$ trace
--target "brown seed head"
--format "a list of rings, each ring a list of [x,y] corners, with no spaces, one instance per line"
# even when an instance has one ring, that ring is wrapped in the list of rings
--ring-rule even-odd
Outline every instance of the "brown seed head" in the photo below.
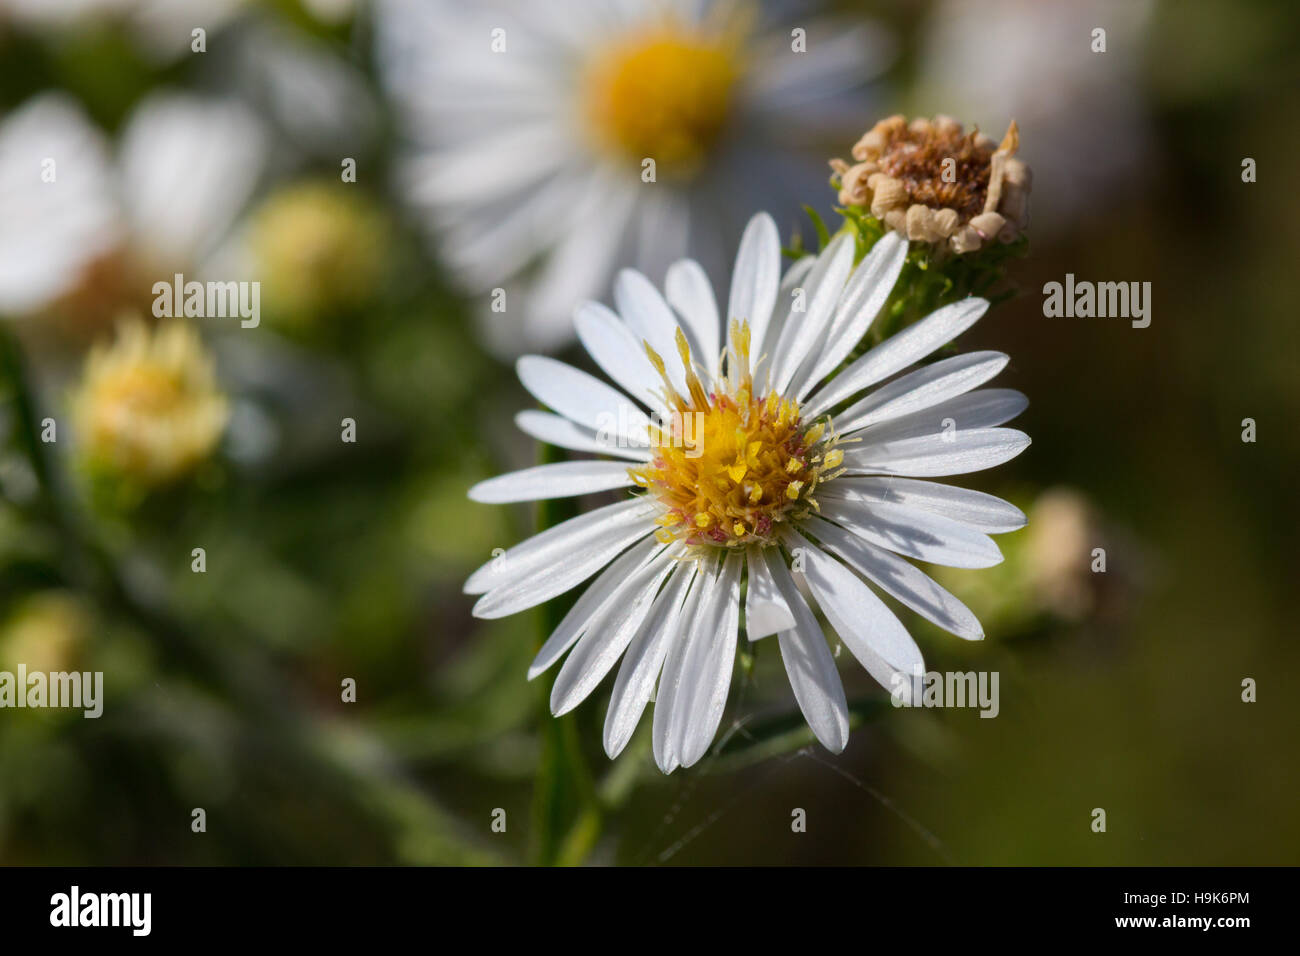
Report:
[[[1028,168],[1014,156],[1019,146],[1018,128],[1013,120],[1000,145],[976,129],[968,133],[951,117],[907,121],[900,115],[880,121],[853,148],[854,166],[838,159],[831,162],[839,182],[841,204],[869,207],[872,214],[913,241],[947,242],[955,253],[971,252],[995,237],[1012,242],[1028,224],[1027,202],[1031,177]]]

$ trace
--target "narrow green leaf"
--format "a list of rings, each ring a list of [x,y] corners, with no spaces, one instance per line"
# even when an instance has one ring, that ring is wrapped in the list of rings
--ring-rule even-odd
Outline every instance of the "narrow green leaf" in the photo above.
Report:
[[[819,250],[824,249],[830,240],[830,235],[826,225],[815,209],[809,205],[805,204],[802,207],[812,222],[817,234],[819,243]]]

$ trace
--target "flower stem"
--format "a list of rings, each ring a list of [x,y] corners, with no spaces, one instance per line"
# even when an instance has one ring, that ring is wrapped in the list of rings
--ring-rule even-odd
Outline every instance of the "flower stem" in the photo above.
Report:
[[[595,786],[581,751],[576,715],[571,713],[554,719],[550,714],[549,699],[553,677],[536,681],[541,724],[541,749],[535,781],[532,805],[533,838],[530,853],[533,862],[539,865],[579,865],[586,859],[599,837],[603,822]],[[539,649],[567,612],[572,600],[561,596],[545,604],[538,615],[539,631],[536,645]],[[571,498],[542,502],[539,512],[539,531],[552,527],[576,514],[576,504]],[[564,461],[563,451],[550,445],[542,445],[541,463]]]

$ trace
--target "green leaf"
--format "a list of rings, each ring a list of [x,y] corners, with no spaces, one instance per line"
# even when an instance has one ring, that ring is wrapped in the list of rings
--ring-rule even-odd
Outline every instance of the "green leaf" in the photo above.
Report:
[[[801,206],[812,222],[817,234],[819,243],[819,250],[824,249],[830,240],[830,235],[828,229],[820,216],[814,208],[809,205],[805,204]]]

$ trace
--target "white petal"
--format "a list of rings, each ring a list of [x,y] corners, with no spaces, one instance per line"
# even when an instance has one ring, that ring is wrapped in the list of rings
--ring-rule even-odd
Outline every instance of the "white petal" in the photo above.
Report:
[[[864,476],[860,477],[840,477],[820,488],[819,495],[828,498],[845,498],[896,504],[928,511],[961,522],[986,533],[997,533],[1015,531],[1025,526],[1027,518],[1019,508],[997,497],[973,490],[934,482],[905,478]]]
[[[525,388],[545,405],[572,421],[605,434],[615,434],[633,447],[648,445],[649,418],[631,399],[590,375],[557,360],[541,356],[524,356],[517,361],[518,376]]]
[[[818,261],[818,254],[807,252],[792,262],[782,277],[779,292],[778,298],[783,301],[792,297],[794,289],[802,287]],[[772,335],[770,329],[768,339],[771,344],[775,344],[777,337]],[[772,314],[777,315],[779,310]]]
[[[732,319],[748,322],[751,336],[751,367],[757,362],[758,354],[770,322],[780,283],[781,256],[779,234],[775,223],[767,213],[760,213],[752,217],[743,233],[733,270],[726,318],[728,325]]]
[[[713,289],[702,266],[692,258],[675,261],[668,269],[665,281],[666,300],[680,314],[702,353],[696,358],[716,380],[719,373],[718,364],[721,350],[720,335],[720,319]]]
[[[538,410],[525,410],[516,414],[515,423],[524,432],[540,441],[568,449],[617,456],[638,461],[649,461],[652,455],[647,448],[620,447],[618,436],[611,433],[602,436],[593,430],[582,427],[561,416]]]
[[[704,755],[713,739],[725,708],[735,661],[739,618],[739,591],[743,561],[737,552],[727,556],[700,609],[696,626],[692,631],[680,685],[674,699],[673,718],[675,751],[682,767],[690,767]]]
[[[692,204],[688,193],[674,190],[641,189],[637,186],[629,184],[638,193],[641,200],[635,222],[629,227],[635,250],[631,264],[642,277],[665,275],[670,264],[685,255],[691,243],[692,231]],[[676,326],[682,326],[656,286],[652,283],[657,301],[663,304],[665,315],[671,316],[673,324],[671,330],[675,336]],[[699,352],[699,344],[691,340],[690,328],[682,327],[694,351]]]
[[[811,628],[801,626],[798,630],[783,631],[778,636],[779,647],[789,680],[803,715],[819,741],[832,753],[840,753],[847,744],[848,732],[847,706],[841,681],[824,635],[813,619]]]
[[[981,389],[957,396],[925,409],[844,434],[860,439],[864,443],[876,444],[937,434],[955,437],[959,432],[991,428],[1004,423],[1020,414],[1028,406],[1028,400],[1021,392],[1008,389]]]
[[[748,578],[745,611],[745,627],[748,640],[753,641],[795,627],[794,618],[786,600],[776,586],[768,560],[775,549],[748,548],[747,553]]]
[[[938,433],[867,444],[853,448],[845,453],[844,464],[850,473],[874,473],[918,477],[935,477],[968,473],[997,466],[1019,455],[1030,443],[1029,437],[1018,430],[1005,428],[977,428]]]
[[[646,536],[653,530],[653,526],[640,525],[625,530],[616,536],[611,535],[589,545],[587,550],[568,555],[564,561],[539,569],[525,579],[501,585],[479,598],[473,609],[473,616],[485,619],[493,619],[507,616],[543,603],[571,589],[589,578],[632,543]]]
[[[791,528],[783,529],[783,540],[789,549],[803,548],[803,577],[822,611],[845,645],[881,685],[892,690],[899,673],[909,676],[916,672],[924,672],[923,660],[919,649],[899,620],[877,596],[846,566],[809,542]]]
[[[790,314],[772,356],[771,388],[783,395],[788,391],[796,373],[805,360],[817,349],[834,317],[835,307],[844,291],[844,286],[852,268],[855,247],[853,237],[845,233],[837,236],[822,252],[805,285],[804,311]]]
[[[476,210],[459,221],[445,208],[441,221],[426,223],[426,231],[441,255],[454,268],[457,281],[473,292],[483,293],[502,285],[502,277],[514,275],[542,253],[576,235],[589,236],[598,229],[575,234],[576,225],[593,220],[596,202],[605,197],[600,181],[589,182],[567,173],[544,182],[497,218],[486,218]],[[399,168],[405,191],[418,201],[419,169]],[[488,313],[513,322],[531,321],[530,316],[516,316],[505,313]],[[626,212],[620,208],[611,212],[607,202],[601,212],[608,216],[604,223]],[[562,317],[568,322],[574,300],[567,300]],[[536,296],[528,296],[529,314],[536,306]],[[611,193],[608,198],[620,199]]]
[[[652,518],[656,505],[642,498],[631,498],[572,518],[527,539],[487,562],[472,574],[464,586],[465,594],[483,594],[502,585],[519,579],[549,565],[564,561],[573,553],[587,550],[599,545],[606,537],[619,537],[632,530],[653,529]]]
[[[795,261],[787,270],[781,281],[777,304],[772,313],[772,318],[762,342],[755,338],[751,337],[751,355],[755,357],[753,362],[754,378],[758,381],[765,381],[760,369],[771,369],[773,353],[788,321],[794,296],[795,290],[802,287],[809,274],[818,262],[817,255],[808,254]]]
[[[794,625],[778,635],[781,654],[796,699],[805,718],[819,741],[829,750],[835,753],[841,752],[847,744],[849,731],[847,705],[841,681],[822,629],[800,594],[789,571],[778,556],[770,560],[775,583],[793,612]]]
[[[656,558],[664,548],[657,540],[651,539],[634,546],[607,567],[578,598],[541,647],[529,667],[528,680],[533,680],[556,662],[588,629],[591,622],[600,619],[608,608],[620,598],[635,572]]]
[[[848,282],[836,310],[835,318],[812,371],[796,380],[796,394],[800,400],[843,362],[862,339],[888,299],[906,259],[909,244],[900,234],[891,231],[879,240],[859,265]]]
[[[663,400],[656,394],[662,390],[662,384],[641,344],[622,320],[613,312],[599,303],[587,302],[577,308],[574,317],[574,326],[584,347],[604,372],[625,391],[653,410],[665,411]]]
[[[576,216],[552,242],[542,239],[535,252],[548,252],[524,292],[523,329],[518,329],[518,316],[511,319],[512,328],[524,334],[524,348],[512,347],[507,355],[535,348],[549,349],[568,344],[572,338],[572,311],[574,302],[589,298],[605,288],[621,250],[623,233],[636,214],[635,192],[629,193],[621,183],[599,183],[582,201]],[[491,287],[500,285],[501,268],[497,263],[494,249],[485,255],[492,274]],[[516,228],[530,224],[517,223]]]
[[[801,525],[805,530],[814,534],[827,549],[833,552],[887,593],[946,631],[967,640],[981,640],[984,636],[983,629],[975,615],[961,602],[922,571],[903,559],[813,515]]]
[[[676,331],[681,327],[671,309],[660,293],[644,275],[632,269],[623,269],[619,273],[614,286],[614,297],[619,312],[637,337],[648,342],[664,361],[670,379],[679,392],[685,392],[684,370],[677,358],[678,352],[675,337]]]
[[[530,160],[510,178],[510,189],[521,191],[528,190],[557,171],[571,157],[561,131],[549,118],[515,126],[420,158],[418,167],[420,172],[419,196],[423,201],[433,204],[491,203],[501,196],[502,183],[498,162],[503,155],[528,156]]]
[[[619,670],[607,713],[604,728],[604,747],[611,760],[622,751],[630,739],[653,692],[671,640],[676,633],[690,585],[696,574],[695,565],[691,563],[676,566],[668,583],[658,596],[640,630],[629,646]]]
[[[660,672],[652,723],[652,748],[656,763],[663,773],[670,773],[681,764],[674,733],[675,699],[683,684],[685,663],[692,635],[698,624],[702,607],[709,596],[715,593],[717,574],[716,569],[699,566],[677,622],[666,638],[668,645],[663,666]]]
[[[1009,357],[999,352],[981,351],[960,355],[939,361],[902,376],[883,386],[850,407],[834,420],[836,430],[845,434],[867,426],[917,412],[970,391],[997,375],[1009,361]]]
[[[613,666],[641,627],[664,580],[676,564],[671,557],[663,556],[645,565],[629,579],[627,587],[621,590],[618,600],[609,602],[599,621],[594,621],[566,659],[552,689],[550,704],[552,714],[559,716],[574,708],[592,692]]]
[[[896,334],[858,359],[814,394],[804,413],[805,418],[812,419],[865,388],[888,377],[928,355],[972,326],[988,309],[989,301],[979,298],[966,298],[956,303],[940,308],[915,324]]]
[[[119,163],[122,194],[139,249],[145,249],[154,262],[190,268],[221,238],[251,194],[262,171],[267,153],[266,133],[256,116],[236,101],[207,100],[186,94],[154,93],[135,108],[123,131]]]
[[[816,50],[815,56],[789,56],[789,37],[778,31],[769,31],[754,37],[748,50],[753,62],[763,64],[763,69],[751,71],[746,79],[755,109],[774,122],[787,123],[821,116],[821,110],[833,111],[846,93],[852,103],[867,80],[890,66],[897,54],[897,40],[888,30],[878,24],[865,24],[856,18],[820,16],[806,23],[808,47]]]
[[[63,294],[84,278],[86,266],[121,242],[119,216],[107,139],[72,98],[60,92],[45,92],[33,97],[0,121],[0,313],[16,315],[38,310]],[[52,163],[57,176],[53,182],[41,182],[45,164]]]
[[[928,512],[893,504],[859,502],[828,499],[822,502],[822,515],[868,541],[888,550],[930,563],[963,568],[983,568],[999,564],[1003,559],[997,544],[988,536],[956,521]]]
[[[633,485],[626,463],[621,462],[589,461],[568,461],[541,465],[501,475],[478,483],[468,490],[469,499],[483,503],[505,503],[570,497]]]

